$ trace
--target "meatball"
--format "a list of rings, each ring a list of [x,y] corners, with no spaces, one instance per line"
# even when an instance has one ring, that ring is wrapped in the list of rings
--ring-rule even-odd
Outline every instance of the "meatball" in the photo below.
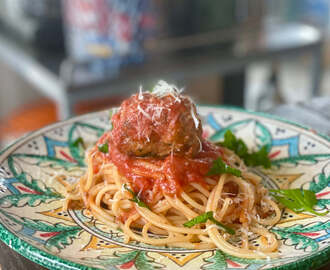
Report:
[[[131,156],[142,157],[164,157],[172,153],[193,157],[200,151],[202,130],[201,122],[197,114],[195,106],[189,98],[178,93],[171,93],[163,95],[158,95],[146,92],[140,93],[132,96],[122,103],[118,112],[112,116],[112,122],[113,128],[111,132],[111,143],[121,152]]]

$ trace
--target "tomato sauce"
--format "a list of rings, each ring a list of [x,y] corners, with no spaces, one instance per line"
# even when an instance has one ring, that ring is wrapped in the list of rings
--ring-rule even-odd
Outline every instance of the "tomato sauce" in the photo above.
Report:
[[[109,153],[100,153],[96,147],[94,150],[101,154],[102,158],[105,162],[112,162],[118,169],[119,173],[125,177],[130,183],[135,192],[145,201],[149,203],[153,202],[153,200],[157,192],[163,192],[169,195],[179,195],[182,190],[190,183],[194,182],[199,183],[204,186],[207,185],[205,178],[207,173],[212,165],[213,161],[219,157],[225,158],[221,147],[217,146],[206,140],[202,140],[202,149],[195,158],[184,156],[180,156],[175,154],[169,155],[164,158],[136,157],[127,155],[121,152],[112,144],[110,132],[108,132],[99,139],[98,145],[108,143],[109,147]],[[99,169],[96,164],[94,171],[97,172]]]
[[[179,155],[187,155],[194,156],[200,149],[200,140],[202,133],[201,122],[197,115],[196,108],[189,98],[183,96],[175,97],[169,95],[160,98],[149,93],[145,93],[142,95],[134,95],[123,102],[118,113],[114,114],[112,118],[113,128],[111,134],[113,143],[120,152],[135,156],[145,156],[164,157],[174,152]]]
[[[141,93],[132,96],[122,103],[120,109],[112,118],[113,129],[104,134],[99,140],[98,144],[108,143],[109,153],[101,153],[95,145],[94,152],[94,172],[100,171],[100,164],[112,162],[118,169],[119,173],[127,179],[136,193],[146,202],[153,202],[159,192],[171,195],[178,195],[190,183],[199,183],[206,187],[205,177],[214,160],[221,156],[225,162],[222,148],[213,144],[202,138],[202,126],[195,107],[190,98],[183,96],[178,93],[173,93],[165,95],[159,95],[148,93]]]

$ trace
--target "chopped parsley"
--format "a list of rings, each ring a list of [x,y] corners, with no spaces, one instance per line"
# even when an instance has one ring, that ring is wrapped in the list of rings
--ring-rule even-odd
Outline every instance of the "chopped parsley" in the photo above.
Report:
[[[109,151],[108,143],[103,143],[105,144],[99,144],[98,147],[99,151],[103,153],[108,153]]]
[[[216,143],[233,151],[241,158],[242,158],[247,166],[262,166],[265,168],[269,168],[271,167],[271,163],[269,158],[268,155],[267,147],[265,146],[262,147],[256,152],[249,153],[248,150],[247,146],[242,139],[237,139],[235,135],[229,130],[228,129],[224,135],[224,141],[222,142]]]
[[[221,223],[215,219],[213,215],[213,211],[209,211],[194,218],[183,224],[184,226],[190,228],[198,224],[205,223],[209,220],[215,224],[222,230],[230,234],[234,235],[235,233],[235,231],[233,229],[226,226]]]
[[[273,197],[284,206],[288,208],[297,213],[304,212],[302,211],[307,211],[317,215],[322,216],[326,215],[328,212],[319,213],[317,212],[313,209],[314,207],[317,203],[317,201],[315,193],[309,190],[299,189],[283,189],[277,190],[271,189],[270,192]]]
[[[207,174],[207,176],[217,175],[225,173],[231,174],[240,177],[241,175],[241,171],[235,168],[232,168],[222,161],[221,157],[217,158],[219,159],[214,160],[212,166],[209,170]]]
[[[80,147],[80,146],[84,148],[85,148],[85,145],[83,140],[82,137],[78,137],[77,140],[76,138],[72,144],[72,146],[76,147]]]
[[[127,185],[128,184],[124,184],[124,188],[133,196],[133,199],[130,199],[130,201],[135,202],[138,206],[143,207],[149,209],[148,205],[139,198],[134,191],[131,190]]]
[[[79,156],[83,156],[84,154],[84,152],[86,148],[85,144],[82,138],[83,137],[79,137],[75,139],[70,145],[70,147],[73,147],[72,151]]]

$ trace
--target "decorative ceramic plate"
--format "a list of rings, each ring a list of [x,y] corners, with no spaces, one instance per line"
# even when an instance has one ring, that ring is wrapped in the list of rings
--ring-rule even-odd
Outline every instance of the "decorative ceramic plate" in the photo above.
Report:
[[[330,215],[321,217],[308,213],[297,214],[287,209],[283,211],[281,221],[271,229],[280,241],[280,258],[268,260],[253,260],[234,257],[217,250],[191,250],[175,248],[157,247],[135,242],[124,245],[122,232],[113,230],[93,218],[87,210],[79,210],[63,212],[62,208],[64,187],[53,177],[57,175],[65,175],[69,181],[73,181],[83,174],[85,169],[84,153],[73,145],[75,138],[82,137],[87,144],[92,145],[103,132],[108,129],[108,119],[109,111],[105,111],[78,117],[43,128],[21,139],[2,152],[0,158],[0,238],[9,246],[29,259],[51,269],[136,269],[140,270],[151,269],[202,269],[207,270],[218,269],[297,269],[314,268],[329,261],[330,253]],[[319,209],[330,208],[330,140],[312,130],[274,118],[231,108],[209,107],[198,107],[204,123],[204,135],[220,140],[228,128],[246,141],[251,148],[267,144],[272,162],[272,168],[268,170],[261,169],[256,172],[263,176],[264,182],[268,187],[281,188],[289,187],[294,188],[302,187],[313,191],[317,194]],[[258,240],[253,243],[258,246]]]

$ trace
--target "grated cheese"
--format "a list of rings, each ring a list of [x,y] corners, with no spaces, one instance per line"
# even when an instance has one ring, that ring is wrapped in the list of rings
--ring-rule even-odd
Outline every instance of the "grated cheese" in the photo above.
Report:
[[[140,84],[138,98],[139,100],[143,100],[143,89],[141,85]]]
[[[160,80],[157,84],[152,91],[152,95],[153,94],[158,97],[163,97],[167,95],[170,95],[174,97],[176,102],[181,102],[181,100],[179,97],[180,93],[183,91],[183,87],[182,89],[178,89],[175,85],[171,85],[166,82],[162,80]]]
[[[141,113],[148,119],[152,121],[152,120],[151,116],[147,113],[141,108],[140,104],[138,104],[137,108],[139,111]]]
[[[196,130],[197,128],[198,130],[199,123],[198,119],[193,108],[193,103],[191,100],[191,110],[190,112],[194,122]]]

